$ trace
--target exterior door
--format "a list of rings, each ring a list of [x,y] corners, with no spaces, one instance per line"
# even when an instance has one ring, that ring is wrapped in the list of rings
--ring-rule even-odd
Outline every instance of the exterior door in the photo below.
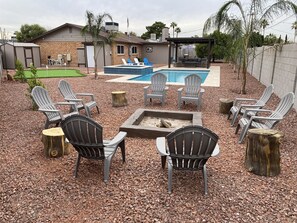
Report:
[[[27,68],[30,67],[31,62],[32,63],[34,64],[33,58],[33,54],[32,47],[28,48],[24,48],[24,53],[26,66]]]
[[[93,67],[91,68],[95,67],[94,54],[94,46],[86,46],[87,58],[87,67]]]

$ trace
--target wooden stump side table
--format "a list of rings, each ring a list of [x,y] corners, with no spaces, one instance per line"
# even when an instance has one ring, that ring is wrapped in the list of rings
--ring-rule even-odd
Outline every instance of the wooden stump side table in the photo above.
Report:
[[[223,114],[228,114],[230,110],[233,105],[233,101],[229,99],[224,98],[220,98],[219,101],[220,102],[219,107],[219,112]]]
[[[283,134],[277,130],[267,129],[249,129],[248,132],[248,140],[246,150],[245,162],[245,166],[248,171],[253,173],[257,175],[266,176],[277,176],[280,172],[280,153],[279,148],[281,139],[283,138]]]
[[[117,107],[126,106],[128,104],[127,101],[126,96],[126,92],[124,91],[113,91],[112,94],[112,105],[113,107]]]
[[[44,145],[44,148],[45,156],[51,158],[55,158],[60,157],[64,155],[68,155],[70,153],[69,144],[67,140],[65,142],[65,136],[62,130],[62,128],[58,127],[54,128],[52,128],[43,130],[42,133],[42,141]]]

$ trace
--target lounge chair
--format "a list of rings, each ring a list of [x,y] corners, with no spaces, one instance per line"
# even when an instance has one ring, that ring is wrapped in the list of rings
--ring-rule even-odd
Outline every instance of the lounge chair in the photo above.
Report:
[[[127,65],[127,63],[125,59],[123,58],[122,57],[122,61],[124,65]]]
[[[61,102],[53,103],[49,95],[47,90],[39,86],[35,86],[32,91],[31,95],[33,99],[38,106],[39,107],[38,111],[41,111],[46,116],[45,129],[46,129],[50,126],[48,125],[55,124],[57,127],[60,123],[60,122],[69,116],[71,116],[75,114],[78,114],[78,110],[76,106],[76,103],[72,102]],[[72,112],[71,112],[67,114],[63,114],[63,112],[56,107],[59,105],[66,105],[72,108]]]
[[[67,81],[64,80],[60,80],[59,83],[58,87],[65,100],[71,102],[75,102],[78,110],[79,111],[83,109],[85,109],[85,112],[87,116],[91,117],[91,109],[95,107],[97,108],[98,115],[99,113],[99,109],[95,100],[94,99],[94,95],[90,93],[74,93],[70,85]],[[90,100],[86,102],[82,99],[77,97],[88,97],[91,99]]]
[[[149,66],[153,66],[153,62],[152,64],[147,58],[143,58],[144,65]]]
[[[144,104],[147,105],[147,101],[149,98],[151,103],[152,101],[152,99],[160,99],[163,105],[165,104],[166,94],[166,90],[167,92],[168,88],[166,85],[167,79],[166,75],[165,75],[161,73],[155,73],[151,78],[151,85],[149,86],[144,87]]]
[[[76,178],[78,171],[80,161],[82,157],[87,159],[102,160],[104,161],[104,182],[108,182],[111,162],[119,146],[121,148],[122,158],[123,162],[125,162],[125,138],[127,134],[126,132],[120,132],[111,140],[103,140],[103,130],[101,126],[96,122],[90,118],[85,116],[79,115],[74,115],[66,119],[60,124],[66,137],[73,146],[78,153],[74,175]]]
[[[291,92],[284,96],[281,100],[277,107],[274,111],[265,109],[251,109],[247,108],[243,115],[243,117],[239,120],[235,133],[236,135],[240,128],[242,128],[241,133],[239,139],[239,143],[243,143],[245,137],[247,133],[249,128],[253,128],[272,129],[278,122],[282,120],[292,107],[294,103],[294,97],[295,99],[294,93]],[[256,116],[260,112],[271,113],[269,116]],[[248,112],[254,112],[255,116],[248,117]]]
[[[265,88],[265,90],[262,95],[259,99],[239,98],[236,98],[231,109],[230,110],[227,119],[229,119],[232,114],[231,126],[234,126],[235,123],[239,114],[243,114],[244,113],[246,109],[251,108],[258,109],[263,107],[271,97],[274,88],[272,84]],[[251,111],[249,115],[250,116],[254,115],[253,111],[252,113]],[[251,104],[251,102],[254,102],[254,104]],[[245,104],[246,102],[250,104]]]
[[[219,154],[219,145],[217,144],[219,137],[215,133],[208,129],[201,126],[187,126],[176,130],[165,137],[160,137],[156,139],[156,143],[157,149],[161,157],[162,168],[165,169],[166,159],[167,157],[168,171],[168,192],[171,193],[172,189],[172,170],[190,170],[194,171],[198,170],[202,170],[204,181],[204,193],[207,194],[207,181],[206,162],[211,156],[215,156]]]
[[[178,91],[178,109],[182,108],[181,107],[181,104],[185,104],[187,102],[192,102],[196,104],[197,105],[197,109],[201,109],[202,99],[203,94],[205,91],[201,86],[202,81],[199,75],[195,74],[190,74],[192,75],[188,75],[185,79],[185,87],[183,88],[179,88]],[[182,93],[184,90],[184,96]]]
[[[133,65],[133,63],[129,57],[127,60],[127,62],[128,64]]]
[[[137,59],[135,56],[134,61],[136,65],[140,65],[140,63],[138,59],[138,57]]]

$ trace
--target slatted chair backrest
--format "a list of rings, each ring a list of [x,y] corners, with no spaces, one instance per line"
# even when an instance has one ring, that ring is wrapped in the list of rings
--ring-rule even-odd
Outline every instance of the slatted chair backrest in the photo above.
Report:
[[[51,110],[57,110],[56,106],[55,106],[50,97],[47,90],[42,87],[38,86],[35,86],[32,91],[31,94],[32,97],[35,102],[38,106],[39,108]],[[48,119],[51,120],[59,116],[60,118],[60,116],[59,112],[44,112]]]
[[[185,79],[185,88],[184,88],[186,96],[191,96],[198,97],[198,94],[200,90],[201,86],[202,80],[198,74],[190,74],[192,75],[188,75]]]
[[[60,80],[59,83],[58,87],[60,91],[64,98],[75,99],[77,99],[76,95],[73,91],[70,85],[67,81],[63,80]]]
[[[162,73],[158,73],[154,74],[151,78],[151,89],[153,93],[160,93],[164,91],[166,87],[167,77]]]
[[[103,136],[103,130],[101,126],[96,122],[92,119],[88,117],[80,115],[73,115],[69,117],[62,121],[61,126],[66,137],[76,150],[81,156],[90,159],[105,159],[104,152],[103,139],[102,134]]]
[[[264,106],[271,97],[273,93],[274,88],[272,84],[267,87],[265,89],[262,95],[259,99],[255,104],[256,105]]]
[[[274,111],[269,117],[274,118],[280,118],[282,119],[289,111],[292,107],[294,103],[294,99],[295,97],[294,93],[290,92],[291,93],[286,94],[281,100],[277,107]],[[279,120],[276,121],[272,120],[268,120],[263,123],[269,128],[273,128],[279,121]]]
[[[166,136],[169,153],[172,161],[173,168],[178,169],[198,170],[201,169],[211,155],[218,141],[219,137],[215,133],[208,129],[197,125],[192,126],[188,126],[178,129],[171,133]]]

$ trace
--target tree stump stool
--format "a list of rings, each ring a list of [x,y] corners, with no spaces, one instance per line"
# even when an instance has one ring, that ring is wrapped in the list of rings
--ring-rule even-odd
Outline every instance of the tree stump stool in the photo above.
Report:
[[[223,114],[228,114],[230,110],[233,105],[233,100],[228,99],[224,98],[220,98],[219,101],[220,101],[219,108],[219,112]]]
[[[42,141],[44,145],[44,148],[45,156],[51,158],[55,158],[60,157],[64,155],[68,155],[70,152],[69,144],[67,140],[65,142],[65,136],[62,130],[62,128],[58,127],[54,128],[52,128],[43,130],[42,133]]]
[[[245,162],[245,166],[248,171],[258,175],[265,176],[277,176],[280,172],[280,153],[279,148],[280,142],[284,135],[278,131],[270,129],[250,129],[248,132],[248,138],[246,150]]]
[[[112,105],[113,107],[117,107],[126,106],[127,105],[126,92],[124,91],[113,91],[112,94]]]

